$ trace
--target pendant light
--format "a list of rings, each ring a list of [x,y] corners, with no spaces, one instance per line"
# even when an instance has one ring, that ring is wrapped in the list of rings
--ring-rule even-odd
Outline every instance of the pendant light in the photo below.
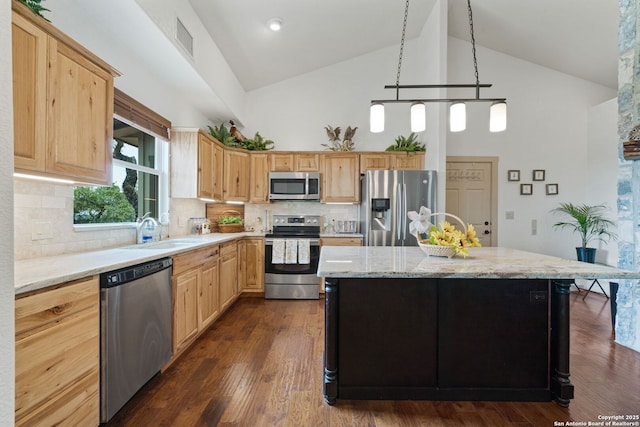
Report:
[[[506,102],[494,102],[490,108],[490,132],[500,132],[505,130],[507,125],[507,109]]]
[[[410,114],[411,112],[411,132],[423,132],[426,128],[426,108],[424,103],[416,102],[411,105]]]
[[[385,111],[383,103],[372,103],[370,107],[370,131],[373,133],[379,133],[384,131],[385,117]]]
[[[466,129],[466,102],[487,102],[492,104],[490,108],[490,132],[498,132],[506,130],[506,98],[480,98],[480,88],[490,88],[493,84],[481,84],[479,80],[472,12],[470,0],[467,0],[469,22],[475,78],[475,83],[469,84],[404,85],[400,85],[400,75],[410,0],[406,0],[397,72],[396,85],[386,85],[384,89],[393,89],[397,92],[395,99],[371,100],[370,117],[370,132],[382,132],[384,128],[384,103],[411,103],[411,132],[420,132],[426,129],[426,120],[425,103],[450,103],[450,130],[455,133]],[[456,98],[401,99],[399,93],[401,89],[475,89],[475,97]]]

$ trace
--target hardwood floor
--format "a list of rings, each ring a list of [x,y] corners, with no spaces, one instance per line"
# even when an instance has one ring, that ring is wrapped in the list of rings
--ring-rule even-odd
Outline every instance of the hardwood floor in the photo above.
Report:
[[[640,415],[640,353],[615,344],[612,337],[609,304],[603,295],[591,294],[583,301],[581,295],[574,293],[571,297],[571,379],[575,387],[575,397],[569,408],[561,408],[556,403],[489,402],[375,401],[340,401],[334,406],[325,405],[322,397],[323,301],[283,301],[254,298],[241,298],[179,359],[164,374],[154,377],[112,420],[107,426],[397,426],[555,426],[554,422],[597,422],[600,415]]]

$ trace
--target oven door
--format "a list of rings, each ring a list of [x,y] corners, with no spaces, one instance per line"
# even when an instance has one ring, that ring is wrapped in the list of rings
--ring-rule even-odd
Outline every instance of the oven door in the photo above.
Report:
[[[320,254],[320,246],[319,239],[309,239],[310,243],[309,252],[309,258],[310,262],[307,264],[300,264],[272,263],[273,247],[273,243],[274,239],[268,238],[265,241],[265,283],[302,283],[301,281],[317,284],[318,280],[316,276]]]

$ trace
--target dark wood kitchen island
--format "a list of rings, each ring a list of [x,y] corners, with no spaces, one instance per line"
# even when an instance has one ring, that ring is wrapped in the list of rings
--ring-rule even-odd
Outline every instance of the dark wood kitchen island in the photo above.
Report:
[[[334,404],[337,399],[397,399],[523,401],[555,401],[562,406],[568,406],[573,394],[569,368],[569,292],[574,279],[639,279],[640,273],[504,248],[473,248],[468,258],[427,257],[418,247],[326,247],[322,248],[318,276],[325,278],[325,315],[324,396],[327,403]]]

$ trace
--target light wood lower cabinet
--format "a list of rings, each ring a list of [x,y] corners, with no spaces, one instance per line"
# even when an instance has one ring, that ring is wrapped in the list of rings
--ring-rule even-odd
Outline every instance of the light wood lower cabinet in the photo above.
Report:
[[[238,244],[235,240],[231,242],[227,242],[220,245],[220,297],[221,311],[223,311],[232,304],[238,294],[238,257],[237,259]]]
[[[79,425],[94,426],[99,425],[100,312],[98,276],[65,284],[52,289],[16,298],[15,305],[15,426],[25,426]]]
[[[238,242],[238,272],[239,288],[241,292],[252,293],[257,293],[264,292],[264,259],[265,255],[264,250],[264,239],[245,239]]]
[[[211,324],[220,313],[218,276],[219,249],[217,244],[206,248],[183,253],[173,257],[174,314],[173,335],[173,348],[174,358],[190,345],[193,340]]]

